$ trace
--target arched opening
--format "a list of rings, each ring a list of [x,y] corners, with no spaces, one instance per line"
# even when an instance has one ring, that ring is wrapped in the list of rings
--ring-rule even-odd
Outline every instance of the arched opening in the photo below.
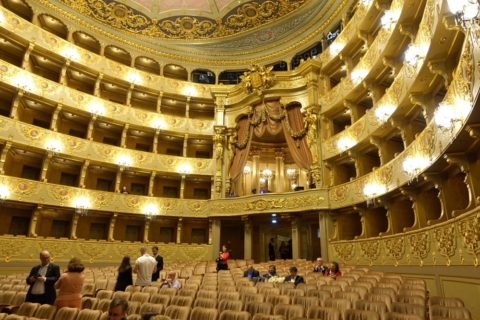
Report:
[[[68,35],[68,29],[66,25],[60,20],[55,17],[48,14],[41,14],[38,18],[41,27],[46,30],[64,39],[67,39]]]
[[[187,81],[188,79],[188,74],[187,70],[183,67],[178,65],[172,64],[168,64],[164,66],[163,70],[163,74],[165,77],[180,80]]]

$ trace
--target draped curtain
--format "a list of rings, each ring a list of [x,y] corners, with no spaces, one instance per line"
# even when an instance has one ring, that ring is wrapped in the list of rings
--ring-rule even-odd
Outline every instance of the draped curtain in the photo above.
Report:
[[[230,146],[233,148],[234,152],[232,163],[230,167],[230,176],[232,181],[236,181],[240,177],[243,172],[243,169],[246,164],[250,148],[251,141],[253,130],[251,130],[249,120],[247,117],[242,117],[238,122],[237,138],[237,142],[235,146]]]

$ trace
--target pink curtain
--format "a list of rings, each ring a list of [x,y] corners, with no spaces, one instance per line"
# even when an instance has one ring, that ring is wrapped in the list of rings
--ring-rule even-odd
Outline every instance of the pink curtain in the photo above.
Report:
[[[296,139],[292,137],[287,128],[288,123],[294,132],[301,131],[304,127],[303,116],[301,112],[301,104],[293,104],[286,107],[287,111],[287,116],[283,119],[282,123],[286,141],[290,152],[296,164],[301,168],[305,170],[310,170],[312,162],[312,155],[307,143],[306,135],[304,135],[300,138]],[[279,102],[275,102],[278,104],[279,110],[281,106]]]
[[[234,147],[234,156],[231,164],[229,173],[231,178],[233,182],[236,182],[243,172],[243,169],[247,161],[251,143],[253,130],[250,130],[250,125],[248,117],[243,117],[238,121],[237,142],[241,144],[245,141],[247,141],[246,145],[242,148]]]

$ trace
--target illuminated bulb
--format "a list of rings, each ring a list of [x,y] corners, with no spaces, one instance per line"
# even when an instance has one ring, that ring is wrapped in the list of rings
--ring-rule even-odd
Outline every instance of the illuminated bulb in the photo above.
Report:
[[[441,128],[450,128],[453,122],[458,119],[454,109],[453,110],[452,106],[445,103],[440,103],[434,113],[434,120],[437,125]]]
[[[428,166],[429,165],[429,161],[426,157],[420,156],[407,156],[404,161],[402,165],[403,169],[407,174],[411,175],[417,173]]]
[[[188,96],[192,96],[196,95],[197,91],[195,88],[196,87],[190,86],[186,86],[188,87],[185,87],[183,91],[184,95]]]
[[[132,163],[132,160],[130,156],[126,154],[123,154],[118,157],[116,162],[117,164],[118,165],[122,167],[130,167]]]
[[[3,200],[1,201],[8,199],[10,196],[10,191],[8,187],[6,185],[2,184],[1,186],[0,184],[0,200]]]
[[[476,18],[479,13],[480,9],[480,5],[478,1],[466,0],[447,0],[448,4],[448,7],[451,13],[456,14],[461,14],[463,19],[466,20],[472,20]]]
[[[386,192],[386,186],[383,184],[372,182],[373,183],[368,183],[364,186],[363,191],[364,195],[368,197],[375,197]]]
[[[74,198],[73,204],[76,209],[76,212],[82,215],[86,215],[91,204],[90,203],[90,199],[85,196],[80,196],[75,199]]]
[[[393,113],[396,109],[397,108],[393,105],[382,105],[375,109],[375,115],[378,120],[382,121],[382,122],[387,120]]]
[[[398,11],[386,10],[384,14],[381,19],[381,24],[384,28],[389,29],[390,29],[391,26],[398,21],[399,16],[399,12]]]
[[[160,118],[155,118],[152,122],[152,127],[156,129],[164,129],[166,128],[166,124],[164,120]]]
[[[27,91],[33,91],[36,87],[33,78],[29,75],[20,73],[18,74],[17,74],[13,80],[13,83],[15,87],[23,89]]]
[[[263,170],[262,173],[263,176],[268,179],[272,177],[273,175],[273,174],[272,170],[271,170],[267,168]]]
[[[188,174],[192,172],[192,168],[188,163],[184,163],[182,164],[178,167],[178,171],[181,173],[183,173]]]
[[[63,150],[63,146],[60,140],[53,139],[46,142],[45,148],[50,151],[56,153],[60,152]]]
[[[405,62],[410,65],[413,66],[414,66],[421,57],[421,53],[419,47],[418,47],[414,44],[410,44],[405,52]]]
[[[345,44],[340,42],[335,41],[329,46],[329,50],[331,55],[336,55],[344,48]]]
[[[4,12],[0,12],[0,23],[6,22],[5,21],[5,17],[3,13]]]
[[[62,52],[62,55],[68,59],[70,60],[77,61],[80,59],[80,55],[78,51],[78,50],[72,47],[65,47]]]
[[[342,151],[346,150],[352,147],[356,144],[356,141],[348,137],[341,137],[337,142],[337,148]]]
[[[370,0],[360,0],[360,4],[363,6],[368,7],[372,1]]]
[[[352,82],[357,83],[361,81],[367,76],[368,72],[367,70],[363,69],[354,69],[351,74],[351,78]]]
[[[158,215],[159,211],[158,207],[157,205],[153,203],[148,203],[150,204],[146,204],[143,209],[143,213],[147,216],[153,216]]]
[[[142,78],[141,75],[135,72],[130,72],[127,76],[127,81],[134,84],[137,84],[141,83]]]
[[[296,169],[292,168],[288,168],[290,169],[287,169],[287,176],[291,179],[295,179],[297,174],[297,173]]]
[[[93,114],[96,115],[103,115],[105,109],[102,103],[97,101],[93,101],[89,103],[88,107],[88,111]]]
[[[250,174],[251,172],[251,167],[247,165],[243,168],[243,173],[246,174]]]

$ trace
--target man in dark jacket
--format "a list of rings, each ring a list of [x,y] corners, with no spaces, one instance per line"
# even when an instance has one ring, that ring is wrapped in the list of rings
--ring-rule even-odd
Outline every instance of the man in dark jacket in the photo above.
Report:
[[[152,249],[153,256],[157,262],[156,273],[155,271],[152,275],[152,281],[157,281],[159,278],[159,274],[163,269],[163,257],[159,255],[158,254],[158,247],[156,246],[155,245]]]
[[[248,267],[246,271],[244,273],[244,277],[248,277],[250,279],[254,279],[259,278],[259,271],[255,270],[253,266],[254,265],[248,265]]]
[[[303,283],[305,282],[303,277],[298,275],[298,269],[294,266],[293,266],[288,270],[290,271],[290,275],[286,277],[285,278],[284,282],[290,282],[294,283],[295,288],[298,284]]]
[[[54,304],[56,297],[56,291],[54,286],[60,275],[60,271],[59,266],[52,263],[50,263],[50,255],[48,251],[45,250],[40,253],[40,258],[41,264],[32,268],[29,275],[26,280],[27,284],[30,285],[25,301],[30,302],[44,304]]]

